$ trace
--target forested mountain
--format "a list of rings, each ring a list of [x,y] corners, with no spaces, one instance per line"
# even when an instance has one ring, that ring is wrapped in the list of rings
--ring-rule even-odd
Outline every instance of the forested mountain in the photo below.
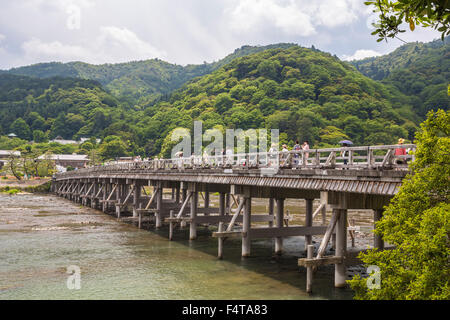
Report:
[[[446,37],[443,41],[439,39],[428,43],[409,43],[402,46],[391,53],[383,56],[368,58],[361,60],[351,62],[361,73],[375,80],[380,80],[384,83],[396,86],[399,90],[413,98],[411,102],[414,106],[417,113],[423,118],[429,110],[440,108],[446,110],[450,107],[450,99],[447,93],[447,87],[449,83],[450,75],[450,37]]]
[[[4,74],[0,76],[0,134],[14,133],[23,139],[30,140],[34,138],[38,140],[43,139],[44,134],[49,138],[60,136],[67,139],[76,138],[82,136],[94,136],[101,135],[103,129],[113,123],[116,118],[120,117],[120,111],[119,104],[116,98],[105,92],[100,83],[90,80],[57,77],[44,79],[40,79],[14,75]]]
[[[147,140],[162,146],[163,152],[168,152],[168,148],[162,140],[177,126],[191,128],[193,119],[203,120],[205,130],[213,127],[224,128],[280,128],[282,141],[293,145],[295,140],[309,140],[311,145],[320,146],[334,145],[341,139],[348,138],[359,144],[385,144],[394,143],[398,137],[411,138],[419,119],[414,112],[408,98],[392,86],[387,86],[363,76],[352,67],[327,53],[295,46],[285,49],[273,49],[236,59],[214,72],[186,85],[172,94],[170,100],[148,108],[144,113],[151,117],[143,117],[140,121],[147,123],[146,134]]]
[[[418,123],[422,121],[424,109],[437,107],[430,99],[427,107],[398,82],[393,75],[411,72],[417,80],[420,75],[428,82],[420,93],[424,95],[430,90],[441,90],[442,83],[433,84],[440,75],[448,80],[448,62],[441,58],[428,62],[424,52],[416,57],[416,66],[422,65],[422,69],[439,68],[438,76],[410,69],[392,70],[384,80],[376,81],[364,76],[351,65],[328,53],[291,44],[278,44],[264,47],[244,46],[220,61],[204,65],[177,66],[158,60],[152,60],[122,64],[95,66],[77,62],[64,64],[59,63],[41,64],[0,72],[0,135],[13,132],[26,140],[44,141],[59,135],[66,139],[76,139],[80,137],[94,137],[103,139],[104,158],[129,154],[156,155],[162,152],[167,157],[171,145],[168,138],[172,130],[178,127],[192,128],[193,120],[202,120],[204,130],[211,128],[276,128],[281,130],[281,142],[293,145],[295,140],[309,140],[312,147],[334,146],[340,139],[350,139],[357,145],[394,143],[400,137],[412,140]],[[436,43],[427,50],[436,58],[441,47]],[[352,62],[360,69],[366,70],[366,63]],[[56,75],[71,76],[75,78],[49,77]],[[159,102],[153,97],[166,94]],[[22,73],[32,76],[15,75],[11,73]],[[128,93],[132,100],[122,98]],[[440,55],[449,55],[444,49]]]
[[[196,77],[207,74],[230,62],[235,58],[269,49],[274,47],[285,48],[294,45],[281,43],[267,46],[244,46],[236,50],[231,54],[216,62],[197,65],[192,65],[182,66],[162,61],[158,59],[154,59],[142,61],[136,61],[125,63],[94,65],[81,62],[59,63],[55,62],[47,63],[43,63],[12,69],[6,72],[11,74],[28,76],[40,78],[59,77],[68,77],[94,80],[99,82],[109,91],[117,97],[126,98],[132,103],[152,101],[157,99],[162,95],[166,95],[178,88],[188,81]]]

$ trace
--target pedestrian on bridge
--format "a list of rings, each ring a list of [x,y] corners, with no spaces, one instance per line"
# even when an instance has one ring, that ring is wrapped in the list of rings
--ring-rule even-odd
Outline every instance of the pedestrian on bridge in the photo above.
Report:
[[[307,140],[305,140],[302,146],[302,150],[307,151],[304,154],[304,159],[306,165],[308,160],[309,154],[309,148],[310,150],[309,144]]]
[[[394,152],[395,157],[396,156],[395,160],[396,164],[404,164],[406,163],[406,159],[401,156],[406,156],[406,149],[404,148],[396,148]],[[398,145],[403,145],[404,141],[403,137],[398,140]]]
[[[296,140],[296,144],[294,145],[293,150],[295,151],[294,156],[294,163],[297,167],[299,164],[299,151],[302,150],[302,145],[301,147],[298,140]]]

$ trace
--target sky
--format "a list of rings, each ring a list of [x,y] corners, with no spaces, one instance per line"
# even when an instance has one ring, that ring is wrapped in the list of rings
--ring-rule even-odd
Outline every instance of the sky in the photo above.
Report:
[[[376,16],[362,0],[145,0],[0,0],[0,70],[43,62],[60,62],[81,61],[94,64],[115,63],[156,58],[181,65],[217,61],[244,45],[264,45],[283,42],[296,43],[304,47],[314,46],[319,49],[336,55],[343,60],[357,59],[389,53],[404,43],[396,39],[376,43],[377,37],[370,34],[373,29],[371,24]],[[440,34],[432,29],[416,28],[415,32],[406,32],[401,35],[402,40],[409,42],[415,41],[426,42],[439,38]]]

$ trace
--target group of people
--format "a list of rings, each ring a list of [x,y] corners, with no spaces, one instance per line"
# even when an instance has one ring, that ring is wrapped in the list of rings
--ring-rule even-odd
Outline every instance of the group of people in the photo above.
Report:
[[[294,152],[293,159],[293,164],[297,166],[301,164],[300,153],[301,150],[305,151],[303,159],[304,159],[305,163],[307,162],[309,156],[309,152],[308,152],[310,148],[308,141],[304,141],[302,145],[300,145],[298,140],[296,140],[296,142],[293,148],[293,151],[297,151],[298,152]],[[282,147],[280,159],[280,164],[284,167],[287,163],[288,159],[288,155],[290,152],[286,144],[283,144]]]
[[[267,155],[268,165],[280,164],[282,166],[286,166],[292,164],[295,166],[303,165],[303,161],[307,164],[310,149],[309,142],[305,140],[301,146],[298,139],[290,152],[287,145],[283,144],[280,152],[278,152],[278,145],[273,143]],[[236,159],[232,149],[228,148],[226,149],[222,149],[221,156],[217,157],[210,157],[207,151],[205,149],[202,156],[195,156],[193,152],[190,158],[192,164],[197,165],[205,164],[210,165],[211,160],[215,163],[221,165],[233,165]],[[400,147],[394,150],[395,163],[400,164],[406,164],[406,156],[410,150]],[[347,165],[349,152],[346,148],[351,146],[350,144],[342,143],[343,150],[341,151],[340,156],[343,159],[344,165]],[[175,159],[176,157],[179,166],[182,166],[184,157],[183,152],[180,151],[175,154]],[[238,157],[239,164],[244,166],[248,165],[246,157],[240,158]],[[398,140],[398,144],[401,145],[406,141],[402,138]],[[293,154],[292,158],[289,157],[289,154]]]

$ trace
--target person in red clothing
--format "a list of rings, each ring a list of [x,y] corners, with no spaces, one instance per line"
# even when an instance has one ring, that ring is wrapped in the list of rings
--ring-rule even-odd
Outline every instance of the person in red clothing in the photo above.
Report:
[[[405,148],[396,148],[394,154],[396,158],[395,159],[396,163],[399,164],[405,164],[407,160],[398,156],[404,156],[407,154]],[[399,146],[400,145],[403,145],[404,141],[404,139],[400,138],[398,141]]]

